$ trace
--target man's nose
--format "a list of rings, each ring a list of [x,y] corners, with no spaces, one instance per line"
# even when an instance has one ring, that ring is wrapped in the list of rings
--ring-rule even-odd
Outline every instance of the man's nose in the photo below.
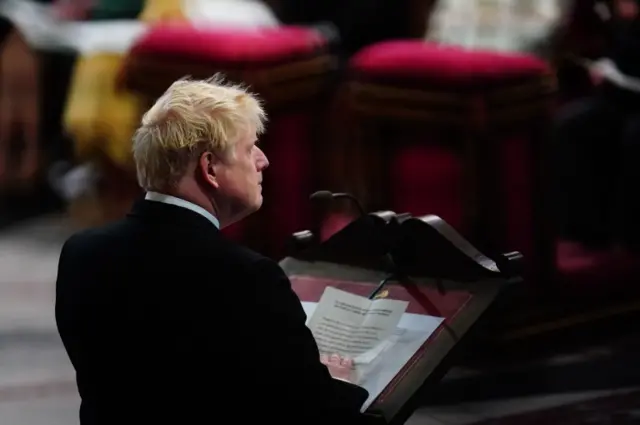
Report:
[[[259,171],[261,171],[265,169],[269,166],[269,161],[268,159],[262,150],[258,148],[257,159],[257,167]]]

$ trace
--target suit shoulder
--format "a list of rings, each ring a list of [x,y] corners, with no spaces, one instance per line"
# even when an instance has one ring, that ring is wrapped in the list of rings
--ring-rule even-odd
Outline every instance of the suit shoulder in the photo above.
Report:
[[[68,251],[81,252],[92,248],[96,248],[106,244],[115,238],[122,232],[123,222],[115,222],[104,226],[82,230],[71,235],[65,242],[63,246],[63,251]]]
[[[240,266],[248,268],[252,268],[262,266],[266,264],[272,264],[277,266],[277,263],[273,260],[259,253],[239,244],[225,238],[220,238],[223,240],[222,245],[223,243],[222,250]]]

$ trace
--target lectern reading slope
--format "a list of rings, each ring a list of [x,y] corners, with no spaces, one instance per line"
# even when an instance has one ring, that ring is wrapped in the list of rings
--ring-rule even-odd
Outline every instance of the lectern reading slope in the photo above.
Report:
[[[386,212],[369,214],[358,219],[323,243],[316,243],[309,230],[296,234],[298,251],[283,260],[281,265],[291,280],[293,288],[302,302],[317,302],[328,286],[368,297],[381,281],[388,280],[378,291],[378,296],[408,301],[407,313],[425,314],[444,318],[443,324],[436,330],[368,408],[366,413],[374,420],[393,425],[404,423],[417,407],[419,393],[433,386],[445,373],[452,358],[452,354],[506,287],[521,280],[515,272],[522,257],[518,253],[491,259],[479,252],[441,219],[435,215],[418,218]]]

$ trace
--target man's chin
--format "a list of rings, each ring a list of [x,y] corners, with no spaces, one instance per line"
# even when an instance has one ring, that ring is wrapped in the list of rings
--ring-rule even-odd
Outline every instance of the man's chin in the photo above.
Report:
[[[263,196],[261,192],[256,195],[256,196],[253,203],[247,208],[249,212],[247,214],[251,214],[258,211],[262,206],[263,202]]]

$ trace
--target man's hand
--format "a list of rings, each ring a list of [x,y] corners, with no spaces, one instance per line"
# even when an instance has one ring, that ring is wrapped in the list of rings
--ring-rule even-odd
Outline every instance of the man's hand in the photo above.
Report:
[[[341,380],[353,383],[353,361],[351,358],[343,357],[337,354],[328,355],[322,354],[320,359],[322,363],[326,365],[332,377],[335,379]]]

